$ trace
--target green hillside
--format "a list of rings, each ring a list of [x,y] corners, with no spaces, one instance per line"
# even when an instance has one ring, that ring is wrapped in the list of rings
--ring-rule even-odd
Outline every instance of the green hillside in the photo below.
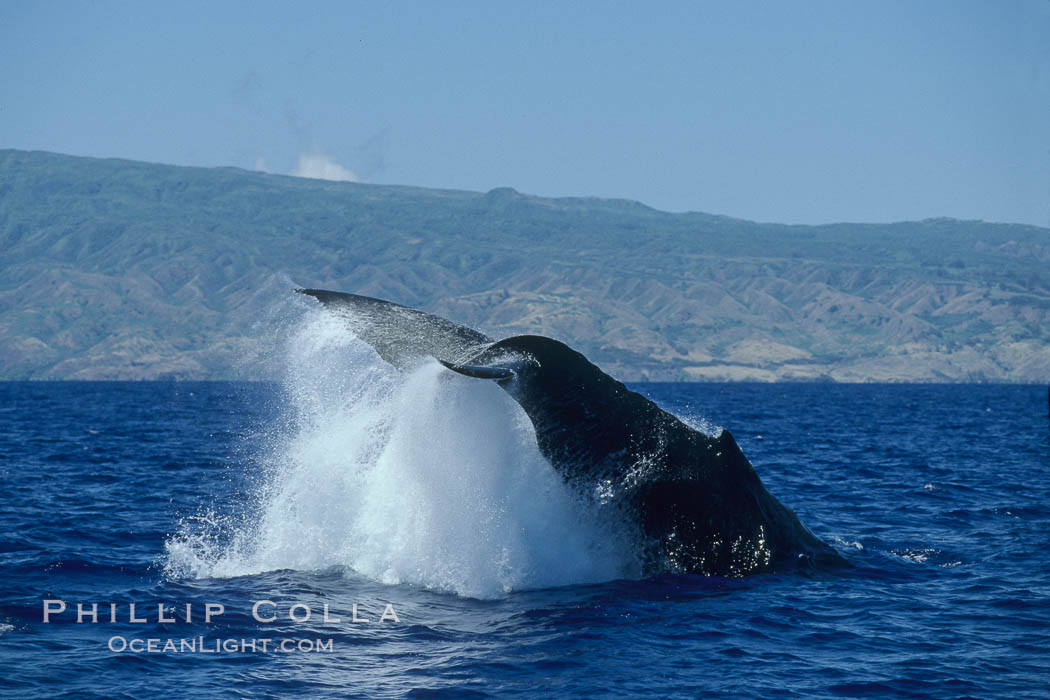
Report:
[[[206,169],[0,150],[0,378],[220,378],[244,375],[243,358],[273,342],[271,319],[299,284],[373,295],[426,309],[499,336],[530,331],[561,338],[622,379],[832,379],[841,381],[1049,381],[1050,377],[1050,230],[1031,226],[939,219],[883,225],[784,226],[695,213],[669,214],[629,201],[586,198],[546,199],[499,188],[486,194],[301,179],[226,168]]]

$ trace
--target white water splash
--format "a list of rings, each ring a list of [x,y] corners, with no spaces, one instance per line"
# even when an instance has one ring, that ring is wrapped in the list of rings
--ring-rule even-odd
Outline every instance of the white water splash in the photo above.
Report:
[[[232,524],[200,515],[166,543],[165,572],[174,577],[230,577],[280,569],[312,570],[341,565],[386,584],[408,583],[474,597],[492,597],[514,590],[609,580],[634,573],[633,547],[599,516],[598,502],[583,502],[570,491],[537,449],[532,426],[524,412],[495,383],[462,377],[429,360],[407,375],[397,372],[327,314],[310,314],[292,335],[285,359],[290,413],[274,441],[257,510]]]
[[[711,422],[705,417],[701,415],[695,415],[687,413],[681,414],[674,414],[685,424],[695,430],[709,437],[715,438],[719,438],[725,429],[721,426]],[[760,435],[755,439],[763,439]]]

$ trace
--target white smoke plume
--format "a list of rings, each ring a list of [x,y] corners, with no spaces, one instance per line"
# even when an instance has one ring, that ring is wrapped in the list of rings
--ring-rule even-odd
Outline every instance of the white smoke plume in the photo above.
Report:
[[[299,155],[298,162],[291,174],[298,177],[338,181],[360,182],[358,175],[337,162],[330,156],[324,152],[315,150],[309,153],[303,153]]]

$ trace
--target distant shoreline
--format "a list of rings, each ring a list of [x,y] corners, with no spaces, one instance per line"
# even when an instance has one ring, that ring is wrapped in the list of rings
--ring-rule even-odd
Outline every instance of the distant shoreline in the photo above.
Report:
[[[436,314],[499,338],[532,333],[563,340],[615,378],[631,381],[1042,384],[1050,379],[1050,228],[941,218],[886,224],[771,225],[699,212],[668,214],[631,201],[582,197],[545,198],[502,187],[484,193],[281,177],[229,168],[194,168],[0,149],[0,376],[77,379],[238,378],[281,344],[282,333],[310,312],[291,292],[295,287],[318,287],[383,298]]]
[[[1027,382],[993,381],[974,382],[960,381],[856,381],[782,380],[769,382],[740,380],[719,381],[715,380],[688,380],[678,381],[656,380],[619,380],[627,386],[652,385],[741,385],[766,386],[779,385],[783,386],[802,385],[869,386],[1031,386],[1035,387],[1050,386],[1050,382]],[[282,383],[277,380],[243,379],[186,379],[182,378],[162,379],[66,379],[35,378],[31,379],[0,379],[0,384],[146,384],[184,385],[197,384],[230,384],[273,385],[278,386]]]

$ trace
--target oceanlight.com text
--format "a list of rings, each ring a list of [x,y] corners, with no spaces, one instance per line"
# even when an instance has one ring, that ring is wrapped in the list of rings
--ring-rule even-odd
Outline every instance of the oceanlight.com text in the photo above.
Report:
[[[256,638],[241,638],[207,639],[203,637],[189,638],[128,638],[118,635],[110,638],[107,645],[110,652],[125,654],[225,654],[248,653],[332,653],[334,649],[334,639]]]

